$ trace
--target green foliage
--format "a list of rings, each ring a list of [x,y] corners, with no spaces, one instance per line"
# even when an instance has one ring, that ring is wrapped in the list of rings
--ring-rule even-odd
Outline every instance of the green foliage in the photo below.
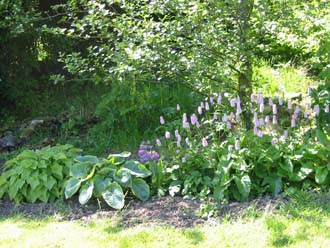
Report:
[[[27,201],[32,203],[37,201],[48,202],[61,198],[63,193],[64,183],[69,175],[70,168],[73,164],[73,160],[81,150],[77,149],[70,145],[58,145],[53,147],[46,147],[35,151],[29,150],[25,150],[16,157],[6,162],[4,170],[0,177],[0,198],[6,197],[17,202]]]
[[[70,169],[70,177],[65,186],[65,197],[66,199],[70,198],[79,191],[79,202],[82,204],[86,204],[92,196],[103,199],[111,208],[119,209],[123,208],[125,199],[124,190],[130,188],[134,196],[143,201],[145,201],[149,198],[150,192],[148,184],[142,179],[151,175],[151,172],[142,164],[137,161],[131,160],[124,160],[131,154],[127,152],[119,154],[110,154],[107,159],[103,159],[92,156],[80,156],[75,159],[75,162]]]
[[[323,115],[328,118],[329,114],[319,102],[315,102],[310,106],[311,97],[307,96],[303,102],[293,101],[291,108],[284,105],[285,100],[276,97],[263,99],[262,95],[258,94],[258,99],[252,96],[251,106],[254,111],[253,120],[254,126],[253,130],[247,130],[241,125],[242,120],[240,116],[239,99],[229,94],[224,94],[220,103],[219,94],[215,94],[201,102],[198,108],[199,114],[190,116],[184,113],[182,120],[172,122],[165,117],[166,124],[160,126],[161,133],[159,150],[162,156],[159,164],[163,171],[162,179],[163,185],[171,195],[179,194],[192,198],[207,199],[212,198],[218,203],[227,202],[232,199],[243,201],[261,194],[269,193],[276,195],[288,189],[328,188],[330,181],[329,172],[330,166],[329,162],[330,138],[317,124],[316,119]],[[170,132],[170,136],[163,137],[165,132]]]

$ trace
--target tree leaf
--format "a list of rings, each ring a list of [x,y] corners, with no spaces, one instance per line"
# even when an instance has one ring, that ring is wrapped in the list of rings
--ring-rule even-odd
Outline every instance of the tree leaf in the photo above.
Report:
[[[128,171],[131,175],[139,177],[147,177],[151,175],[151,171],[150,171],[142,164],[137,161],[131,160],[130,160],[126,162],[125,163],[122,168],[124,170]]]
[[[72,178],[68,180],[66,184],[65,191],[65,198],[67,199],[74,195],[78,190],[81,185],[81,180],[80,180],[76,178]]]
[[[110,183],[109,187],[105,190],[102,194],[103,199],[105,200],[107,204],[113,208],[118,209],[119,209],[123,208],[124,204],[124,195],[121,187],[118,183],[114,182],[115,183]]]
[[[132,181],[132,191],[135,196],[142,201],[146,201],[149,198],[150,194],[150,190],[148,185],[143,179],[139,178],[133,178]]]
[[[89,180],[91,181],[87,181],[81,188],[79,196],[79,203],[83,205],[87,203],[92,196],[94,187],[94,183],[93,180]]]

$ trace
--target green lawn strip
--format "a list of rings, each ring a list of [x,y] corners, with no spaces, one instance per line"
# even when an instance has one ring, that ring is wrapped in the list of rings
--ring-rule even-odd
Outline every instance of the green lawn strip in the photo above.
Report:
[[[279,211],[275,213],[269,212],[262,212],[257,215],[246,214],[239,218],[226,220],[214,225],[204,225],[191,228],[178,228],[159,225],[146,225],[127,228],[120,226],[120,222],[113,219],[96,219],[86,222],[80,220],[70,221],[64,221],[56,215],[42,218],[29,218],[18,215],[0,219],[0,247],[130,247],[258,247],[330,247],[330,209],[327,202],[329,194],[316,195],[309,193],[299,193],[292,197],[290,204],[281,206]]]

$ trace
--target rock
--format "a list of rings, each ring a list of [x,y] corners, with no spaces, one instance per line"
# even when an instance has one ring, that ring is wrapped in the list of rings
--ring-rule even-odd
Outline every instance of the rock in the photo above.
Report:
[[[9,151],[13,150],[15,149],[17,144],[16,142],[16,138],[13,133],[12,131],[7,131],[3,134],[5,135],[0,139],[0,150]]]

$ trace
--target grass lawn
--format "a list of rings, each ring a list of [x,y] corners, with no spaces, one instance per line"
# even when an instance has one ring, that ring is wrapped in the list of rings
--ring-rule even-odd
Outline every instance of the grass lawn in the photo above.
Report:
[[[70,221],[62,221],[59,215],[36,218],[28,218],[17,214],[9,217],[0,217],[0,247],[126,247],[204,247],[305,247],[330,247],[330,193],[312,193],[300,192],[292,196],[289,204],[280,206],[280,210],[275,213],[246,210],[241,217],[230,219],[226,218],[213,225],[204,225],[191,228],[180,228],[156,225],[148,226],[122,227],[117,219],[101,218],[86,222],[80,220]]]

